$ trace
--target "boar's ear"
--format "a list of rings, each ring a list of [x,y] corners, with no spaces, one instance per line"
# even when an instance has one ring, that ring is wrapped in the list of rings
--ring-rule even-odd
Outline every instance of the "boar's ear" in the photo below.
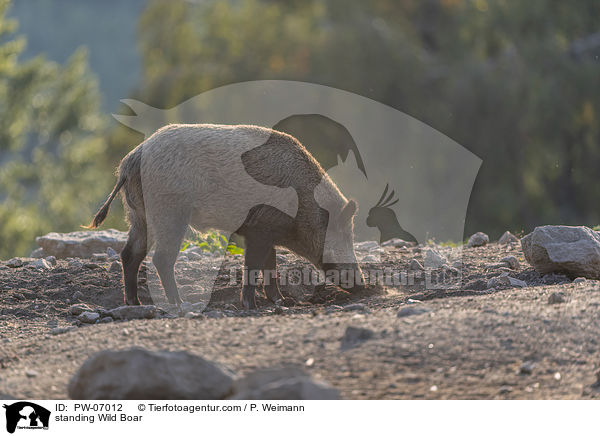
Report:
[[[351,220],[356,213],[358,209],[358,206],[356,202],[357,201],[350,199],[342,209],[339,218],[340,222],[345,223]]]

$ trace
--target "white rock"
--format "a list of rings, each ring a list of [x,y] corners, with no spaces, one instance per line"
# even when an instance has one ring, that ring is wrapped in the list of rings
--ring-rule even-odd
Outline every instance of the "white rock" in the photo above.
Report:
[[[124,247],[127,239],[127,234],[113,229],[98,231],[80,231],[69,233],[52,233],[36,238],[36,242],[43,250],[46,255],[53,255],[57,258],[75,257],[82,258],[89,258],[95,253],[105,253],[109,247],[120,250]]]
[[[467,244],[468,247],[477,247],[487,245],[489,242],[489,236],[486,234],[482,232],[477,232],[470,237]]]
[[[119,261],[113,261],[110,266],[109,268],[109,272],[114,273],[119,273],[122,271],[121,264]]]
[[[595,231],[583,226],[576,227],[566,226],[537,226],[534,231],[521,239],[521,244],[527,261],[541,274],[553,272],[563,272],[572,277],[583,277],[591,279],[600,279],[600,235]]]
[[[119,351],[107,350],[97,353],[83,363],[68,385],[68,393],[71,399],[84,400],[210,400],[224,399],[232,392],[235,375],[227,368],[186,352],[154,352],[138,348]]]

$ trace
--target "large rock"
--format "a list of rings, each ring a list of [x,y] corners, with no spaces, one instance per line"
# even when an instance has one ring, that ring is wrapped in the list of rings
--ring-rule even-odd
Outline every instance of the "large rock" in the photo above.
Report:
[[[334,400],[340,398],[338,391],[322,381],[316,380],[312,378],[303,371],[295,368],[274,368],[270,369],[262,369],[252,373],[237,381],[234,388],[235,394],[227,399],[240,400]]]
[[[232,393],[235,376],[229,369],[186,352],[154,352],[138,348],[119,351],[106,350],[96,354],[83,363],[68,385],[68,393],[71,399],[82,400],[207,400],[223,399]]]
[[[113,229],[99,231],[80,231],[69,233],[48,233],[47,235],[36,238],[36,242],[43,250],[45,256],[52,255],[58,258],[76,257],[83,258],[91,258],[94,253],[104,253],[110,247],[119,252],[125,245],[127,238],[127,234]]]
[[[584,277],[592,279],[600,279],[600,235],[595,231],[583,226],[574,227],[568,226],[549,226],[535,227],[534,231],[521,239],[521,245],[527,261],[541,274],[556,272],[564,273],[571,277]]]

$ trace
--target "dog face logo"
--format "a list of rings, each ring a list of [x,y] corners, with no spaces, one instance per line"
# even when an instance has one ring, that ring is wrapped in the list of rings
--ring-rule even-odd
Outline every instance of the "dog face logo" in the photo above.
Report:
[[[11,405],[4,405],[6,417],[6,428],[9,433],[14,433],[16,429],[48,429],[50,416],[51,412],[43,407],[31,402],[23,402],[12,403]]]

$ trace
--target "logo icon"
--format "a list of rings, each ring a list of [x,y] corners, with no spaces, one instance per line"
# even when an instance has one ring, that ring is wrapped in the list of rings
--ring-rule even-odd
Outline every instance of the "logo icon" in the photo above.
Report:
[[[14,433],[16,429],[48,429],[50,416],[51,412],[45,408],[34,403],[22,401],[24,402],[17,402],[10,405],[4,405],[6,417],[6,428],[9,433]]]

